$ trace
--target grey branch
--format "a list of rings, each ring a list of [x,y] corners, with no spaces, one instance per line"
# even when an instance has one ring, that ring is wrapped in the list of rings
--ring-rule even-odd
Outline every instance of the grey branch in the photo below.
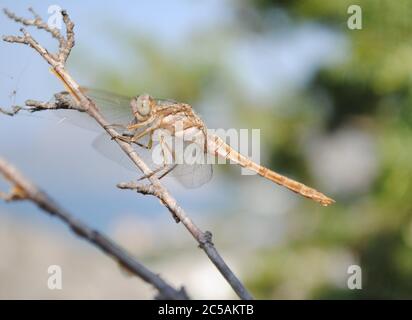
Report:
[[[211,233],[202,231],[190,218],[177,202],[167,189],[163,186],[145,162],[138,155],[130,143],[124,141],[118,138],[120,135],[101,114],[96,104],[84,94],[79,85],[71,76],[65,68],[65,62],[74,44],[74,34],[73,30],[74,26],[66,12],[63,11],[63,20],[66,26],[66,38],[62,46],[57,54],[51,54],[33,39],[29,33],[22,29],[23,37],[6,36],[2,38],[8,42],[22,43],[30,46],[35,50],[51,65],[54,72],[58,78],[62,81],[69,92],[78,105],[77,110],[86,112],[90,116],[106,131],[144,175],[149,177],[151,194],[158,198],[162,203],[170,212],[175,220],[182,223],[195,239],[206,254],[241,299],[252,299],[252,297],[248,292],[244,286],[228,266],[215,247],[211,240]],[[38,19],[28,20],[20,18],[6,10],[6,14],[12,19],[23,24],[35,26],[39,28],[40,23]],[[41,28],[50,33],[53,32],[45,28]],[[135,191],[140,191],[136,187]]]
[[[25,101],[25,106],[18,106],[16,105],[11,107],[11,110],[7,110],[4,108],[0,108],[0,113],[9,116],[13,116],[17,114],[22,111],[25,111],[33,113],[38,111],[51,110],[70,109],[79,111],[84,112],[83,108],[76,104],[74,104],[68,92],[61,92],[54,95],[55,101],[44,102],[30,99]]]
[[[25,108],[23,107],[17,106],[13,106],[12,105],[11,110],[7,110],[3,108],[0,108],[0,113],[10,116],[13,116],[20,112],[20,111]]]
[[[66,26],[66,35],[67,39],[63,36],[62,36],[58,28],[53,28],[43,21],[39,15],[31,8],[27,9],[34,15],[34,19],[27,19],[17,16],[12,12],[7,9],[3,10],[6,15],[11,19],[26,26],[34,26],[40,29],[44,30],[49,33],[58,41],[59,45],[59,51],[58,55],[52,55],[54,59],[55,59],[63,63],[66,61],[74,44],[74,24],[70,20],[67,14],[64,10],[61,12],[63,20]],[[16,42],[31,45],[31,41],[33,40],[30,35],[26,34],[22,37],[13,37],[15,36],[4,37],[3,39],[8,42]],[[25,29],[22,29],[23,34]]]
[[[75,234],[96,246],[113,258],[123,267],[157,289],[159,293],[156,298],[163,299],[183,300],[184,299],[189,299],[183,287],[179,290],[174,288],[166,282],[159,276],[151,271],[105,235],[89,227],[66,211],[62,208],[52,199],[26,178],[13,166],[5,160],[0,157],[0,173],[13,187],[10,193],[0,192],[0,197],[7,201],[28,200],[34,203],[40,208],[51,215],[56,217],[69,226]]]

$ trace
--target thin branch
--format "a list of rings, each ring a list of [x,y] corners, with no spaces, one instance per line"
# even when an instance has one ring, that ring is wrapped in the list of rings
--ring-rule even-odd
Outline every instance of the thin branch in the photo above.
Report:
[[[58,40],[59,44],[63,44],[65,41],[64,37],[62,36],[57,28],[51,28],[47,23],[43,22],[40,16],[31,8],[27,9],[33,14],[34,18],[35,19],[25,19],[17,16],[12,12],[5,8],[4,10],[3,8],[4,13],[11,19],[26,26],[35,26],[39,29],[42,29],[46,31],[51,34],[54,38]]]
[[[64,9],[61,13],[63,17],[63,20],[66,26],[66,36],[67,40],[64,46],[62,46],[60,52],[59,57],[61,60],[65,62],[70,54],[71,50],[74,46],[75,44],[74,31],[74,24],[70,19],[66,11]]]
[[[171,299],[176,300],[189,299],[183,287],[179,290],[177,290],[164,281],[161,277],[154,273],[134,258],[122,248],[103,234],[89,227],[84,223],[74,217],[62,208],[45,193],[42,191],[26,178],[13,166],[5,160],[0,157],[0,173],[4,178],[10,182],[13,187],[10,193],[0,192],[0,198],[7,201],[28,200],[34,203],[40,208],[46,212],[56,217],[69,226],[70,229],[80,237],[93,244],[116,260],[129,271],[137,276],[157,289],[159,294],[157,296],[158,299]]]
[[[13,106],[12,105],[11,110],[7,110],[3,108],[0,108],[0,113],[4,114],[8,116],[13,116],[20,112],[20,111],[25,108],[23,107],[17,106]]]
[[[65,69],[65,62],[74,44],[74,34],[73,30],[74,26],[66,12],[62,12],[66,29],[67,39],[57,54],[51,54],[33,39],[25,30],[22,30],[24,37],[16,37],[8,36],[2,38],[8,42],[22,43],[30,46],[34,49],[52,66],[52,70],[61,81],[83,111],[87,112],[112,138],[126,154],[143,174],[147,176],[154,191],[152,194],[157,197],[170,212],[176,221],[182,223],[195,239],[210,259],[241,299],[252,299],[252,297],[248,292],[244,286],[229,267],[216,249],[211,240],[211,233],[207,231],[203,232],[189,217],[155,175],[151,175],[151,171],[147,164],[140,158],[130,143],[117,139],[120,135],[103,116],[94,102],[86,96],[77,83]],[[18,18],[13,14],[12,19],[19,22],[23,22],[23,18]],[[33,23],[27,25],[38,26],[38,21],[24,21]],[[48,29],[43,30],[50,32]]]
[[[54,101],[45,102],[29,99],[25,101],[25,106],[20,106],[16,105],[11,107],[11,110],[7,110],[4,108],[0,108],[0,113],[9,116],[14,116],[22,111],[26,111],[32,113],[40,111],[48,110],[52,110],[69,109],[76,110],[82,112],[84,112],[83,108],[76,104],[74,104],[68,92],[61,92],[54,95],[55,99]]]

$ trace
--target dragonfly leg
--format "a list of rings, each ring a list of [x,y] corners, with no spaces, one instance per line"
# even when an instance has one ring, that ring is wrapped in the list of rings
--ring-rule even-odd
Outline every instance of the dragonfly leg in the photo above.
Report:
[[[164,171],[161,175],[160,174],[158,178],[159,180],[161,179],[168,174],[175,168],[176,168],[177,164],[172,164],[174,165],[170,165],[167,167],[166,168],[165,173]]]
[[[208,147],[207,140],[208,136],[207,135],[207,130],[206,126],[202,125],[200,129],[201,129],[204,136],[204,152],[208,153],[207,152]]]
[[[154,175],[164,171],[164,172],[159,175],[157,179],[161,179],[169,173],[177,166],[176,164],[170,165],[164,164],[164,165],[158,168],[157,168],[150,173],[139,178],[137,181],[142,181],[140,180],[148,179]]]
[[[149,127],[144,130],[135,134],[130,138],[129,139],[130,142],[134,143],[138,141],[140,139],[148,134],[152,134],[155,128]]]
[[[152,148],[153,144],[153,132],[152,130],[149,134],[149,140],[147,145],[145,145],[137,141],[134,141],[132,142],[139,146],[146,149],[150,150]]]
[[[153,122],[154,118],[153,115],[146,120],[142,122],[140,122],[126,126],[129,131],[138,129],[147,125],[152,122]]]
[[[116,139],[120,140],[124,142],[130,143],[131,138],[127,136],[120,134],[117,135],[112,137],[111,136],[111,140],[116,140]]]
[[[104,125],[104,129],[109,128],[117,128],[115,127],[125,129],[126,127],[125,125],[119,124],[109,124],[105,126]]]
[[[111,138],[112,140],[117,139],[129,143],[133,143],[143,148],[147,149],[151,149],[153,145],[153,133],[154,129],[150,128],[147,128],[147,129],[139,133],[134,135],[128,134],[124,134],[120,135],[120,134]],[[149,141],[147,145],[143,145],[145,144],[136,141],[143,137],[148,134],[149,134]]]
[[[176,161],[175,153],[173,151],[169,144],[164,140],[164,136],[161,136],[160,139],[160,145],[162,150],[163,158],[164,165],[166,165],[166,153],[169,152],[169,153],[172,157],[172,163],[175,163]]]
[[[142,180],[147,179],[160,172],[165,171],[157,178],[161,179],[162,178],[172,171],[177,165],[178,164],[168,164],[166,163],[165,146],[170,150],[166,144],[165,145],[164,140],[161,136],[160,143],[162,149],[163,159],[163,165],[155,169],[150,173],[139,178],[138,181]]]

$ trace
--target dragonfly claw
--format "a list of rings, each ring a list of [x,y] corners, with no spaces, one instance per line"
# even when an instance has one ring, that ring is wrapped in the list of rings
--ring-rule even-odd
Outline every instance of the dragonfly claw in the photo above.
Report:
[[[119,134],[119,135],[112,136],[111,139],[111,140],[115,140],[117,139],[127,143],[131,143],[131,141],[130,137],[129,137],[122,135]]]
[[[115,127],[119,128],[123,128],[124,130],[125,126],[121,124],[107,124],[109,125],[106,125],[105,124],[104,129],[111,128],[117,128]]]

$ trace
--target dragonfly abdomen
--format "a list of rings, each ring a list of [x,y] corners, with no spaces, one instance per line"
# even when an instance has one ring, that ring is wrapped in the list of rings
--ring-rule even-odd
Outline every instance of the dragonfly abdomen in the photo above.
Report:
[[[279,185],[283,186],[296,193],[318,202],[323,206],[327,206],[335,202],[335,201],[322,193],[301,183],[273,171],[252,161],[252,160],[236,151],[228,145],[220,138],[215,136],[213,139],[212,143],[209,143],[209,148],[212,147],[215,155],[221,156],[234,162],[243,167],[253,171],[265,178]]]

